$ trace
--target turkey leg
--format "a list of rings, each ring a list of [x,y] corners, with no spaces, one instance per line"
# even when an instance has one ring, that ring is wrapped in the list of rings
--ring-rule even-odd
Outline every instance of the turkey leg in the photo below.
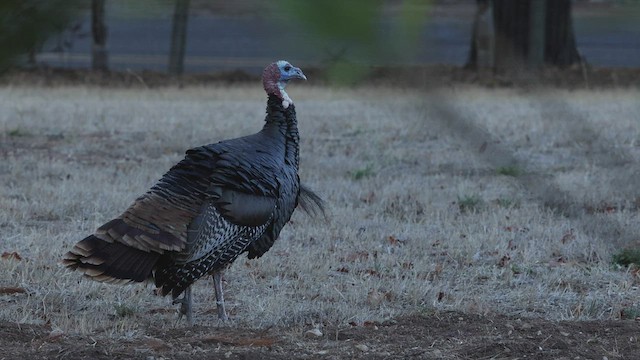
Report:
[[[227,321],[228,317],[225,310],[223,293],[222,284],[222,271],[216,271],[213,275],[215,295],[216,297],[216,301],[218,316],[219,319],[223,321]]]

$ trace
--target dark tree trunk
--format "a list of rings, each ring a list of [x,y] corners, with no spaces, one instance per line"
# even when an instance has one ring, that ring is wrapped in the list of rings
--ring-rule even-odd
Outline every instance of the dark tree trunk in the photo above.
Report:
[[[543,59],[545,64],[564,67],[581,61],[576,44],[571,15],[571,0],[491,0],[493,15],[493,24],[495,37],[494,56],[495,68],[499,70],[541,65],[539,59]],[[475,24],[467,67],[478,68],[477,33]],[[478,6],[479,13],[489,0],[477,0]],[[539,27],[544,23],[544,29]]]
[[[529,66],[535,67],[539,67],[543,65],[545,61],[545,47],[546,9],[546,0],[531,0],[530,5],[530,12],[529,16],[530,20],[529,27],[529,44],[527,57]]]
[[[108,56],[106,44],[107,40],[107,27],[105,23],[105,12],[104,10],[105,0],[92,0],[92,36],[93,40],[92,49],[92,70],[107,71],[108,69]]]
[[[502,69],[519,68],[525,65],[529,47],[529,22],[530,0],[493,0],[494,25],[496,37],[496,69]]]
[[[189,0],[176,0],[173,19],[169,65],[169,73],[174,74],[182,74],[184,67],[184,58],[186,46],[186,39],[188,18]]]
[[[493,20],[493,14],[491,10],[491,6],[490,0],[477,0],[477,8],[472,29],[472,35],[469,56],[467,62],[466,67],[476,69],[482,69],[493,68],[495,65],[495,36]]]
[[[571,13],[571,0],[546,0],[546,7],[547,5],[545,29],[546,28],[545,62],[559,66],[568,66],[581,61],[582,59],[578,51],[573,27],[573,23]]]

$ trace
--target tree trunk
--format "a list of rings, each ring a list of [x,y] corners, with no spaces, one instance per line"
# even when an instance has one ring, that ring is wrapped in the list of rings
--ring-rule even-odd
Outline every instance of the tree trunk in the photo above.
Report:
[[[583,61],[578,51],[573,26],[571,11],[571,0],[547,0],[546,19],[545,27],[546,29],[545,62],[559,66],[568,66]]]
[[[508,69],[521,68],[526,66],[526,57],[528,53],[529,45],[529,24],[530,0],[493,0],[494,20],[494,25],[496,36],[496,69]]]
[[[92,69],[100,71],[108,71],[108,54],[106,45],[107,39],[107,27],[104,20],[105,18],[105,13],[104,9],[105,5],[105,0],[92,0],[92,36],[93,40],[92,49]]]
[[[534,67],[540,67],[544,64],[545,40],[545,22],[546,0],[532,0],[530,3],[530,19],[529,36],[528,59],[529,66]]]
[[[474,19],[469,56],[466,67],[476,69],[492,69],[495,64],[494,56],[495,54],[495,35],[493,21],[493,13],[490,0],[477,0],[477,10]]]
[[[577,49],[573,28],[571,13],[571,0],[491,0],[493,9],[494,47],[494,61],[496,70],[504,70],[536,67],[543,64],[563,67],[582,61]],[[479,53],[477,46],[479,33],[474,26],[467,67],[478,68]],[[479,14],[483,8],[487,0],[477,0]]]
[[[184,58],[186,46],[186,39],[188,18],[189,0],[176,0],[176,3],[174,11],[172,32],[169,65],[169,73],[174,74],[182,74],[184,69]]]

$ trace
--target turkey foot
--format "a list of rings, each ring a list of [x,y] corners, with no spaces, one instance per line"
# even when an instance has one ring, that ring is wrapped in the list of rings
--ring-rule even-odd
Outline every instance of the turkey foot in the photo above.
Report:
[[[173,300],[173,304],[180,304],[179,313],[179,318],[186,314],[187,321],[189,325],[193,325],[193,309],[191,291],[191,285],[184,290],[184,294],[182,298],[176,299]]]

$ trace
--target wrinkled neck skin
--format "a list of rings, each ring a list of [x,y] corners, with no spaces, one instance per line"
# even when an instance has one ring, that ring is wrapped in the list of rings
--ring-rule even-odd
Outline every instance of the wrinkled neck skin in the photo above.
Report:
[[[286,110],[289,106],[289,105],[293,103],[293,102],[286,92],[285,89],[286,83],[279,81],[277,84],[281,97],[282,101],[282,105]]]
[[[280,98],[282,107],[286,110],[293,102],[285,90],[286,82],[282,81],[268,81],[264,83],[264,88],[269,96],[274,95]]]

